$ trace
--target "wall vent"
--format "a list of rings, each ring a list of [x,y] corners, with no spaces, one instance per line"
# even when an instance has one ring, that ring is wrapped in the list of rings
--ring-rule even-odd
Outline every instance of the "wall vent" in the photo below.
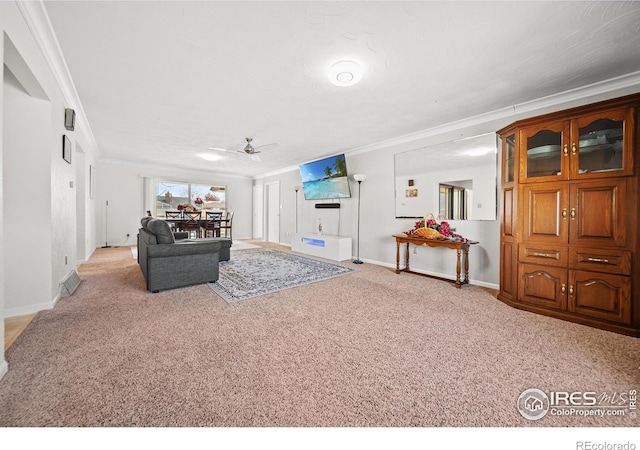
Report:
[[[67,277],[61,284],[61,297],[66,297],[71,296],[81,282],[79,276],[76,271],[72,271]]]

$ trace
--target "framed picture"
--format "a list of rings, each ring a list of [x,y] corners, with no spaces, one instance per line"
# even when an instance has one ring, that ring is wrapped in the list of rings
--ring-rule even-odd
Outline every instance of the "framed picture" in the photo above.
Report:
[[[62,156],[65,161],[70,164],[71,164],[71,142],[67,136],[63,134],[62,149]]]
[[[409,179],[408,182],[408,186],[412,187],[413,185],[414,187],[414,181],[413,179]]]
[[[416,189],[407,189],[405,192],[405,197],[417,197],[418,195],[418,190]]]

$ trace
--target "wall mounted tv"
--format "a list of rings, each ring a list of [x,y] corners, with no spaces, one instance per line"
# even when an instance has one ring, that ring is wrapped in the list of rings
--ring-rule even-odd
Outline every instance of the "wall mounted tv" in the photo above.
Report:
[[[304,195],[306,200],[332,199],[341,198],[347,198],[351,197],[347,171],[346,162],[344,154],[340,154],[319,160],[303,164],[299,168],[301,176]]]

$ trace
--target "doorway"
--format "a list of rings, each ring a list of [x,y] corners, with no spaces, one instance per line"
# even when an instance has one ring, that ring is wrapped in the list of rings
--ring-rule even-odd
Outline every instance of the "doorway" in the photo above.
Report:
[[[253,239],[263,239],[264,217],[264,184],[258,184],[253,186],[253,231],[252,233]]]
[[[279,182],[274,182],[265,184],[265,201],[266,219],[265,227],[266,231],[265,234],[267,242],[273,242],[280,243],[280,183]]]

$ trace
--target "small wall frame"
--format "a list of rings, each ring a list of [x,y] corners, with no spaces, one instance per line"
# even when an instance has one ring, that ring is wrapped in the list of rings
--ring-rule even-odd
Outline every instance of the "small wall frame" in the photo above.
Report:
[[[62,142],[62,156],[63,158],[67,163],[71,164],[71,159],[72,147],[70,139],[65,135],[63,135]]]
[[[90,180],[89,185],[90,199],[95,199],[96,191],[96,169],[94,165],[90,165],[89,168],[89,178]]]
[[[70,108],[66,108],[65,111],[65,116],[64,125],[66,129],[70,131],[74,131],[75,125],[75,119],[76,115],[75,110],[74,110]]]

